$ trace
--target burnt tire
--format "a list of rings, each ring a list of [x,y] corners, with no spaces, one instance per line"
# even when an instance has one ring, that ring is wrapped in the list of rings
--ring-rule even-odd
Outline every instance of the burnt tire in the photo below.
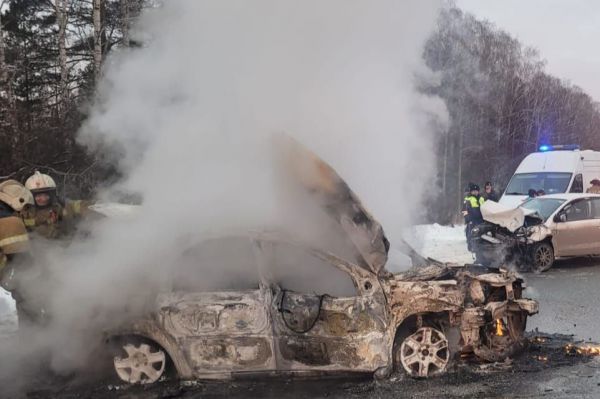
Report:
[[[155,383],[171,374],[172,363],[167,353],[161,346],[150,340],[135,336],[126,336],[113,338],[109,352],[113,355],[112,361],[113,365],[113,379],[122,383],[133,384],[151,384]]]
[[[406,374],[414,378],[429,378],[446,372],[451,359],[449,342],[443,332],[433,327],[421,327],[412,334],[406,337],[396,344],[394,350],[394,362],[399,369],[403,369]]]
[[[540,273],[549,270],[552,266],[555,260],[553,247],[547,242],[543,242],[535,244],[531,249],[529,256],[529,264],[532,271],[536,273]]]

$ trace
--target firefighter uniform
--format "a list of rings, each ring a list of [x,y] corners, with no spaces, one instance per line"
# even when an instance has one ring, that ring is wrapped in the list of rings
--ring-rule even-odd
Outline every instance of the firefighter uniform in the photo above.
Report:
[[[0,285],[11,293],[16,302],[20,326],[26,320],[36,319],[37,309],[31,306],[32,302],[26,301],[23,289],[23,282],[21,277],[24,271],[32,265],[32,260],[30,254],[30,243],[28,233],[24,224],[17,212],[22,210],[28,205],[33,205],[33,196],[25,187],[15,180],[8,180],[0,184]]]
[[[73,231],[76,220],[84,214],[89,206],[86,202],[78,200],[79,201],[67,201],[65,205],[55,203],[47,207],[40,208],[34,207],[30,207],[21,213],[22,218],[25,225],[28,230],[48,239],[53,239],[63,237]]]
[[[35,198],[35,206],[28,208],[21,213],[22,218],[25,225],[28,230],[48,239],[54,239],[63,237],[71,233],[75,230],[75,224],[76,220],[88,212],[89,205],[87,202],[79,200],[75,201],[68,201],[63,204],[59,202],[56,193],[56,185],[54,179],[48,175],[36,171],[32,176],[27,179],[25,185],[32,193],[36,197],[40,194],[48,194],[48,203],[42,205],[37,203],[39,199]]]

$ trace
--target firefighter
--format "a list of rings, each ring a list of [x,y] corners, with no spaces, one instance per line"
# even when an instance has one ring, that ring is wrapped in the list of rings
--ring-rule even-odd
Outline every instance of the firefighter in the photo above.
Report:
[[[0,285],[11,293],[16,303],[20,327],[24,322],[36,320],[39,314],[38,307],[34,306],[32,301],[24,300],[28,296],[24,291],[24,277],[30,270],[33,264],[33,260],[30,253],[30,243],[28,233],[24,224],[18,213],[22,211],[29,206],[33,206],[34,200],[32,194],[20,183],[14,180],[8,180],[0,183]]]
[[[470,241],[472,228],[483,223],[483,217],[480,209],[486,198],[480,195],[480,190],[478,185],[473,183],[469,183],[469,193],[464,200],[462,213],[465,219],[465,232],[469,251],[471,251],[471,245]]]
[[[48,239],[54,239],[63,237],[74,231],[74,222],[81,217],[89,212],[87,203],[82,200],[61,202],[58,198],[55,180],[50,176],[37,171],[26,180],[25,187],[30,190],[33,195],[35,204],[22,212],[22,218],[28,230],[36,233]]]

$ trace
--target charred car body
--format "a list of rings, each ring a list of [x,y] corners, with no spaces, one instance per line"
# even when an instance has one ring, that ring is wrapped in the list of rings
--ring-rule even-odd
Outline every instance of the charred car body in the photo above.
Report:
[[[275,374],[322,375],[330,373],[371,373],[380,378],[388,376],[396,367],[415,377],[427,377],[445,372],[453,359],[470,355],[485,361],[501,361],[522,348],[527,316],[537,313],[537,302],[522,298],[523,282],[510,272],[478,266],[463,266],[444,264],[433,261],[402,274],[391,274],[385,270],[389,245],[381,227],[364,208],[351,190],[328,165],[298,145],[293,145],[294,151],[288,158],[297,162],[292,168],[308,190],[340,225],[353,245],[356,255],[352,260],[284,238],[281,234],[256,233],[236,241],[242,246],[249,242],[257,267],[257,283],[244,289],[205,292],[177,288],[171,292],[160,294],[146,316],[132,321],[109,333],[109,340],[123,350],[114,360],[114,368],[121,379],[132,384],[157,382],[170,362],[180,378],[229,378],[239,375],[271,375]],[[332,272],[351,283],[352,293],[315,292],[323,281],[322,290],[335,289],[320,273]],[[203,248],[193,258],[198,263],[211,250]],[[312,275],[307,268],[309,264],[318,265]],[[227,245],[228,253],[235,253],[235,245]],[[287,261],[292,267],[280,268]]]
[[[485,222],[471,230],[471,249],[476,255],[477,262],[484,265],[513,264],[525,271],[530,270],[541,272],[551,268],[556,258],[595,255],[600,254],[600,194],[555,194],[534,198],[524,202],[519,208],[512,209],[493,202],[486,203],[481,207]]]

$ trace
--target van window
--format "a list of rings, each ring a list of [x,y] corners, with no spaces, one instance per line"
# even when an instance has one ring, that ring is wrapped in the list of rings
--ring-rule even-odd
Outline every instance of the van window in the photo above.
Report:
[[[570,193],[583,193],[583,179],[582,174],[577,174],[575,177],[571,186]]]
[[[509,183],[505,192],[508,195],[527,195],[530,189],[538,190],[543,189],[546,194],[559,193],[566,193],[572,174],[570,173],[539,172],[541,173],[522,173],[513,175]]]
[[[573,203],[567,208],[566,212],[567,222],[571,222],[584,220],[592,218],[591,205],[591,201],[586,199],[587,200],[580,200]]]

